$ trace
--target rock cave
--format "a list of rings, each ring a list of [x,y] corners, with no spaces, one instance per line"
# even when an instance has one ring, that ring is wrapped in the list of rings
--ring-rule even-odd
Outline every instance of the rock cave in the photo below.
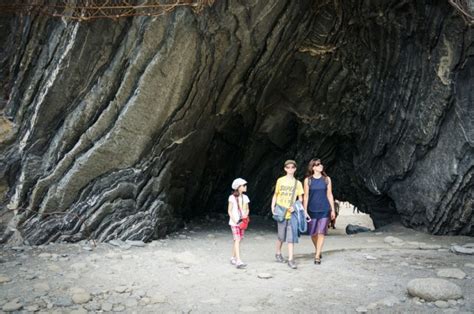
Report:
[[[147,241],[164,236],[194,217],[224,213],[232,179],[238,176],[248,179],[253,215],[268,215],[274,180],[281,174],[283,161],[290,158],[298,162],[298,178],[302,179],[309,159],[320,157],[333,181],[335,198],[352,203],[373,219],[376,228],[399,219],[404,225],[433,234],[473,235],[474,175],[474,39],[472,25],[447,1],[329,1],[317,0],[239,1],[215,0],[197,12],[187,5],[160,16],[136,16],[114,19],[105,18],[80,21],[37,14],[2,14],[0,18],[0,82],[2,90],[0,125],[0,164],[2,212],[8,219],[2,228],[2,242],[19,242],[35,245],[59,241],[74,242],[85,239],[108,241],[114,239]]]

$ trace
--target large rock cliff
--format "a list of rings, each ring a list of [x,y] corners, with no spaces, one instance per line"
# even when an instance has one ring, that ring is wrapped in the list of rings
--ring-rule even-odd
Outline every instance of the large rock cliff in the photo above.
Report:
[[[231,179],[238,175],[249,179],[253,211],[266,214],[273,183],[281,172],[281,162],[290,157],[299,161],[301,177],[310,158],[320,156],[333,180],[335,197],[352,203],[371,215],[378,226],[399,218],[406,225],[437,234],[473,234],[474,164],[473,92],[474,51],[472,30],[446,1],[219,1],[198,13],[185,6],[163,16],[80,22],[37,15],[1,17],[0,26],[2,42],[0,76],[4,97],[0,127],[0,182],[5,207],[16,212],[2,240],[23,239],[32,244],[90,238],[106,241],[114,238],[150,240],[177,228],[182,220],[208,213],[224,212]]]

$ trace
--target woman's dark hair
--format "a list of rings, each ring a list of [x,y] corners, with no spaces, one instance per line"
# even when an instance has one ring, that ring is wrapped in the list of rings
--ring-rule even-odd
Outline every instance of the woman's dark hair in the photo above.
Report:
[[[311,160],[308,165],[306,176],[308,178],[312,176],[314,172],[313,169],[314,165],[318,163],[322,164],[321,160],[319,158],[315,158]],[[324,177],[326,182],[327,182],[328,175],[327,175],[325,171],[324,170],[321,172]]]

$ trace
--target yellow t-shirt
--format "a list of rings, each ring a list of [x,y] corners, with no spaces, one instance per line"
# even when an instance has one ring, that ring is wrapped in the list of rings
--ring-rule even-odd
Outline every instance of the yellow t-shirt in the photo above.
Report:
[[[278,179],[276,183],[275,191],[276,199],[276,204],[277,204],[283,207],[288,208],[293,204],[297,197],[304,194],[302,183],[299,181],[297,181],[296,189],[294,197],[291,199],[295,185],[296,178],[291,178],[284,176]],[[292,212],[288,211],[285,217],[287,219],[291,219],[291,213]]]

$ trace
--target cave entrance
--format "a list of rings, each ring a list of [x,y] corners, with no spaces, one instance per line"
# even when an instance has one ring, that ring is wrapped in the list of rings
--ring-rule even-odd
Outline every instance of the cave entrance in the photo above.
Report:
[[[347,226],[351,225],[353,226],[367,228],[371,230],[375,229],[373,221],[371,217],[367,214],[360,211],[358,207],[346,201],[339,201],[339,209],[337,219],[336,217],[335,229],[330,226],[329,230],[329,234],[346,234],[346,230]]]

